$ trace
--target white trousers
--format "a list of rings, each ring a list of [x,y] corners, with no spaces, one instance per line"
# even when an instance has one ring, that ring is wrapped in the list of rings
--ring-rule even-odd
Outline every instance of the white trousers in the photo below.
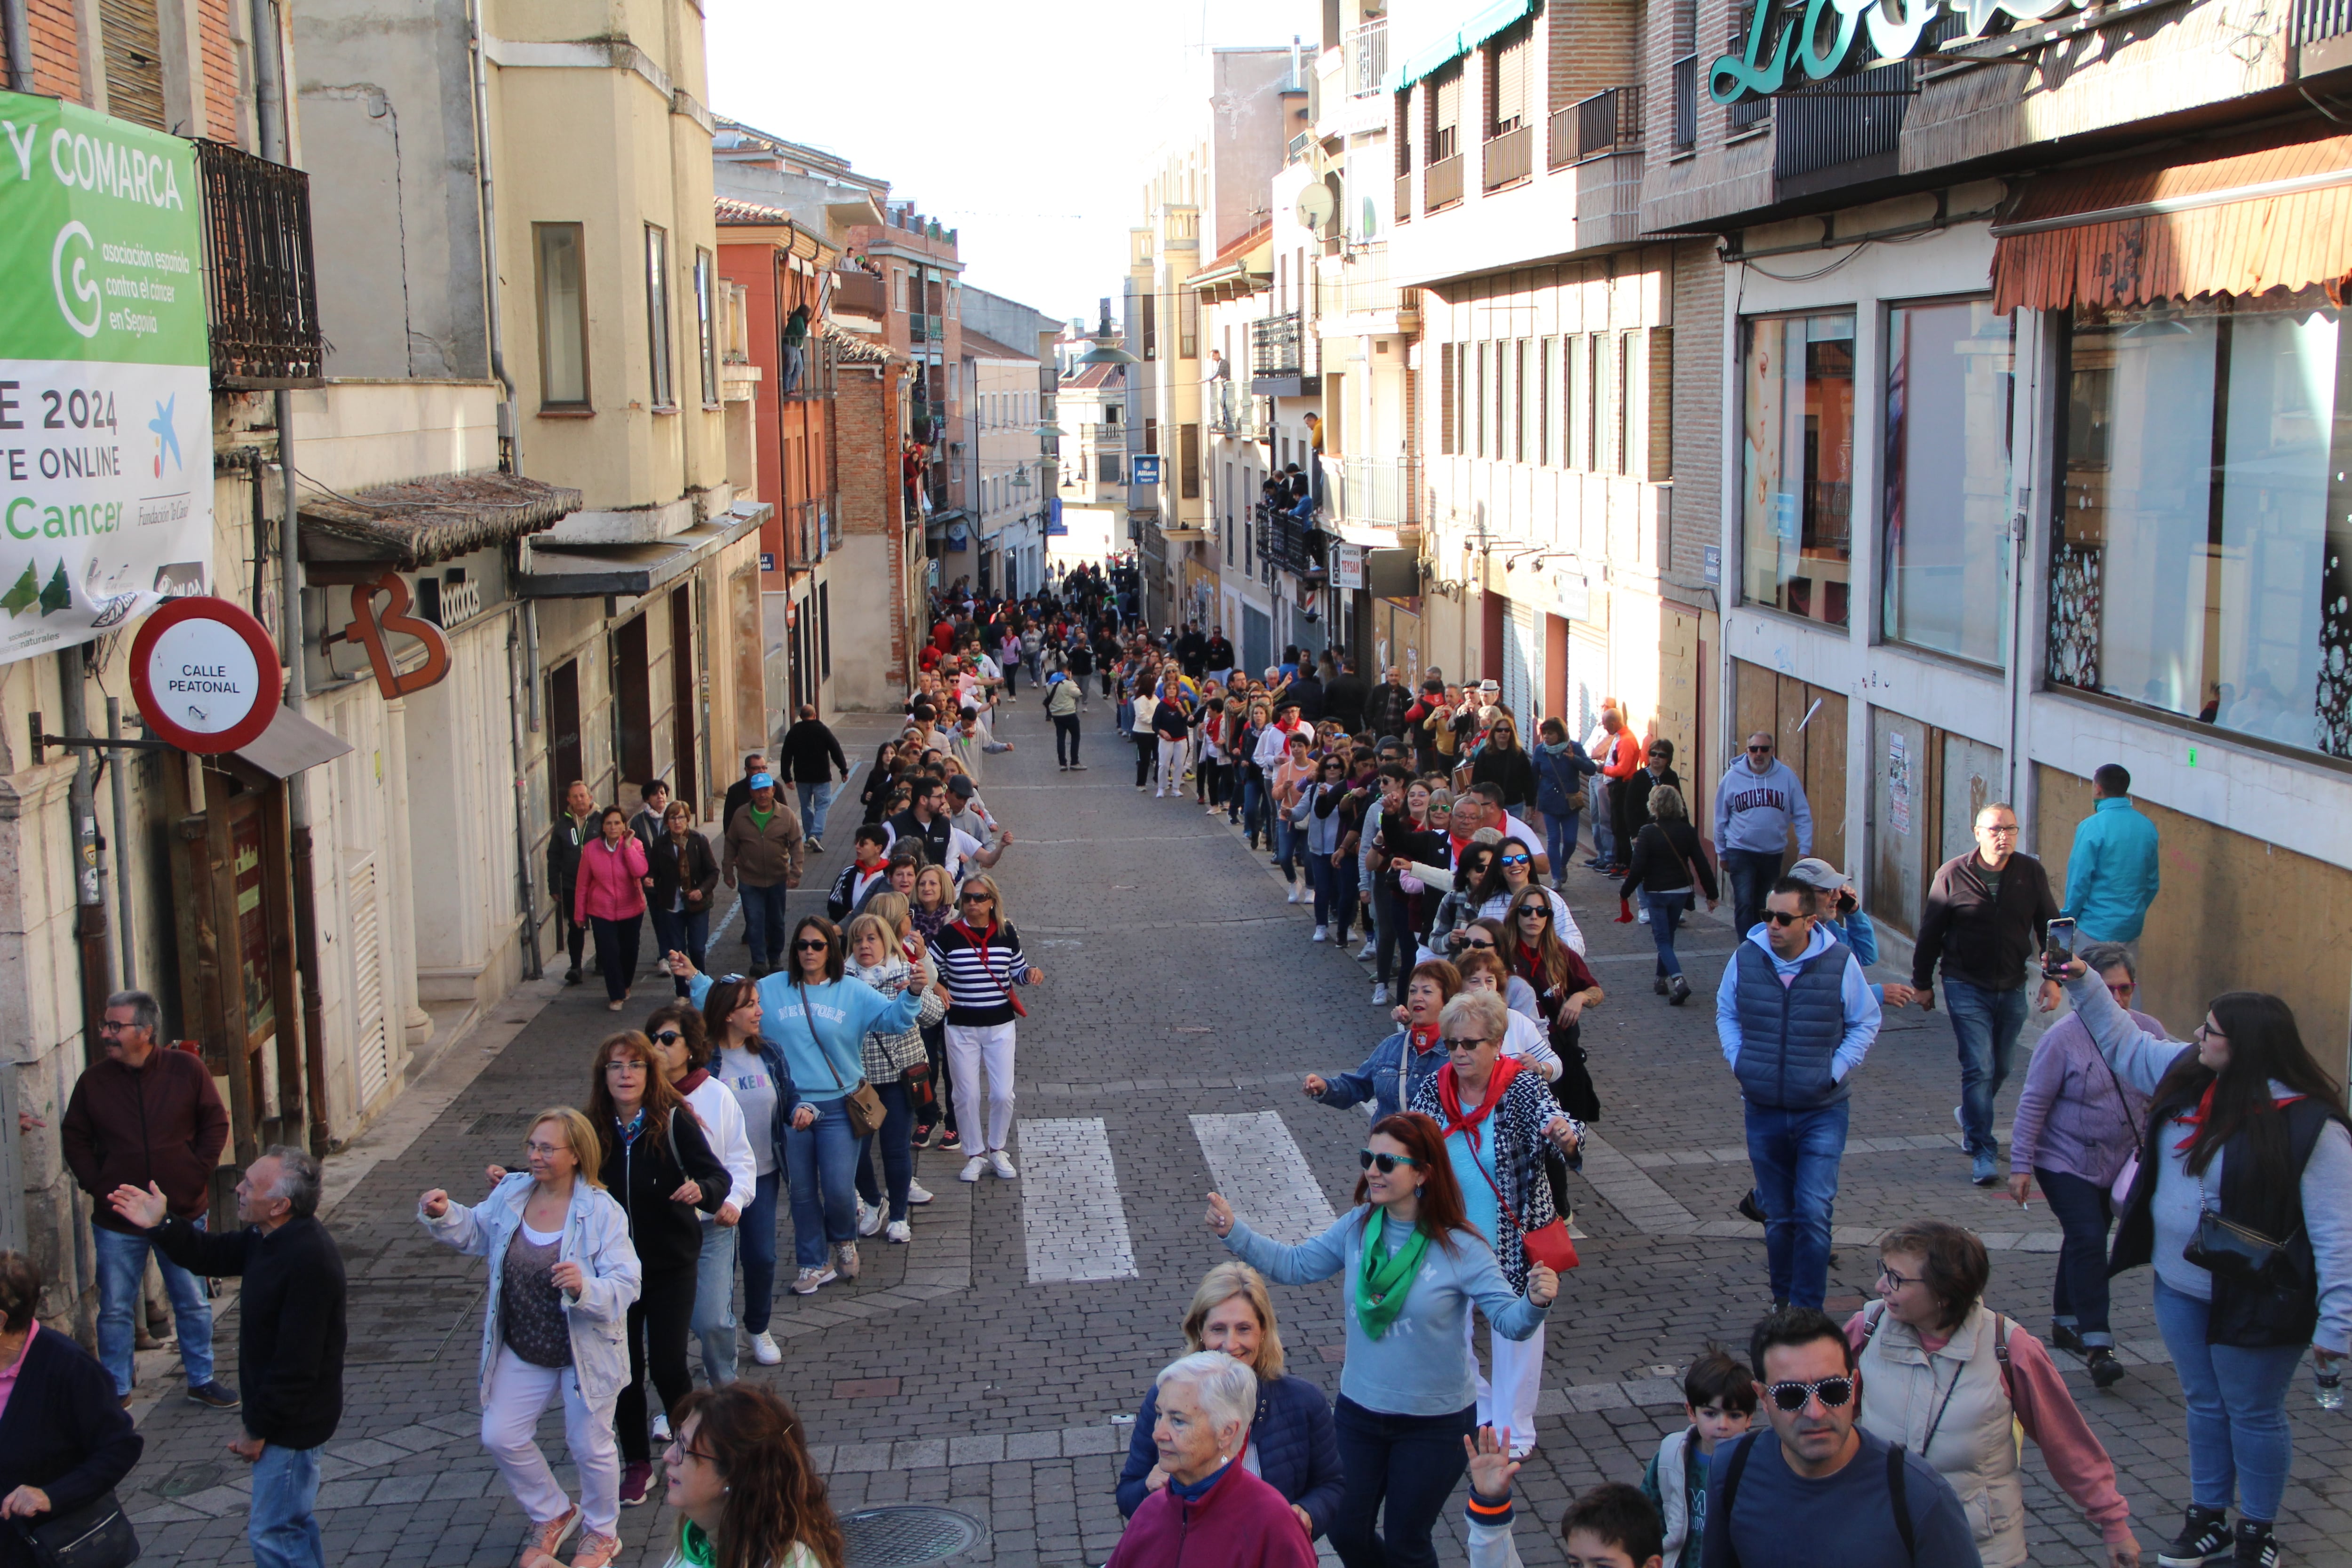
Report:
[[[1162,739],[1158,742],[1159,779],[1156,794],[1181,794],[1188,742]]]
[[[968,1155],[1006,1149],[1014,1103],[1015,1023],[1008,1022],[986,1026],[945,1026],[945,1045],[952,1079],[958,1126]],[[984,1139],[975,1142],[983,1130],[982,1105],[985,1109]],[[983,1062],[986,1072],[984,1101],[982,1076]]]
[[[589,1532],[616,1536],[621,1464],[614,1426],[614,1398],[592,1405],[583,1398],[573,1369],[533,1366],[502,1344],[493,1369],[489,1396],[482,1413],[481,1439],[514,1495],[534,1523],[545,1523],[562,1516],[572,1506],[533,1437],[541,1414],[559,1394],[564,1405],[566,1442],[580,1476],[583,1525]]]
[[[1511,1448],[1523,1449],[1534,1441],[1536,1415],[1544,1358],[1545,1325],[1539,1322],[1533,1335],[1524,1341],[1513,1341],[1489,1329],[1489,1351],[1493,1377],[1481,1373],[1476,1378],[1478,1420],[1480,1425],[1509,1429]],[[1465,1350],[1470,1351],[1475,1367],[1475,1318],[1465,1314]]]

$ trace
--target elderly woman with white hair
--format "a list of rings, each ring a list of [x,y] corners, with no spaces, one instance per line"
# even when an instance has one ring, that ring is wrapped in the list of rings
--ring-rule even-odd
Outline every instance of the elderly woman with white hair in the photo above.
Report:
[[[1157,1415],[1152,1439],[1168,1483],[1147,1498],[1133,1515],[1109,1561],[1109,1568],[1174,1568],[1180,1562],[1213,1563],[1223,1568],[1311,1568],[1317,1560],[1307,1533],[1280,1493],[1241,1463],[1258,1394],[1256,1375],[1247,1364],[1218,1350],[1184,1355],[1163,1369],[1156,1379]]]

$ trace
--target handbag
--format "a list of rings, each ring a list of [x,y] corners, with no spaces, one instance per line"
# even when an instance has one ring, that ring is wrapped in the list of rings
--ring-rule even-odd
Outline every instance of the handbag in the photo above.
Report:
[[[862,1139],[879,1130],[887,1114],[877,1093],[863,1076],[855,1089],[845,1089],[844,1109],[855,1134]],[[817,1043],[819,1058],[824,1060],[837,1088],[845,1088],[817,1035],[803,987],[796,987],[813,1041]]]
[[[2137,1145],[2108,1189],[2113,1206],[2119,1212],[2126,1207],[2137,1176],[2140,1162]],[[2102,1053],[2099,1059],[2106,1068],[2119,1102],[2125,1110],[2126,1122],[2130,1121],[2129,1102],[2112,1067]]]
[[[1006,1003],[1018,1018],[1027,1016],[1026,1007],[994,971],[988,959],[988,940],[972,931],[968,924],[960,920],[955,923],[958,929],[972,945],[983,971],[996,986]],[[992,938],[995,928],[992,925],[987,938]]]
[[[1473,1160],[1496,1197],[1498,1214],[1519,1237],[1528,1259],[1560,1274],[1576,1268],[1580,1261],[1565,1221],[1558,1217],[1533,1231],[1525,1230],[1501,1194],[1492,1177],[1483,1165]]]
[[[93,1500],[69,1511],[37,1520],[16,1519],[9,1521],[35,1563],[42,1568],[124,1568],[141,1557],[141,1547],[131,1525],[111,1488]]]

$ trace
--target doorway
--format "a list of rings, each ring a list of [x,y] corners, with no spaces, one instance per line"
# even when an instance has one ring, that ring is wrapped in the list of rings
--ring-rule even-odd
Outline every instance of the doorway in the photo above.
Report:
[[[624,787],[640,788],[655,776],[647,618],[640,615],[614,630],[613,639],[615,747],[621,775],[614,793],[617,802]]]
[[[549,672],[549,692],[551,821],[560,819],[565,813],[565,798],[571,783],[584,779],[578,674],[576,661],[567,660]]]
[[[698,812],[700,804],[697,724],[698,679],[694,647],[691,590],[681,584],[669,595],[671,641],[670,654],[675,764],[674,798],[686,802]]]

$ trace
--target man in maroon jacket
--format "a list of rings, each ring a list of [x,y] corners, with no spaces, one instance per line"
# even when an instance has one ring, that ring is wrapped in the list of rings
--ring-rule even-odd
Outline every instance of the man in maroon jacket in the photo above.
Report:
[[[79,1079],[59,1128],[63,1155],[79,1187],[92,1197],[95,1251],[100,1302],[98,1327],[99,1353],[126,1406],[133,1379],[134,1320],[152,1238],[114,1212],[106,1198],[124,1184],[143,1189],[152,1182],[164,1193],[171,1215],[201,1227],[208,1206],[210,1176],[229,1137],[228,1118],[201,1058],[157,1046],[161,1010],[151,994],[125,990],[110,996],[100,1030],[106,1055]],[[217,1410],[236,1408],[240,1395],[214,1376],[211,1317],[203,1282],[157,1252],[157,1261],[173,1307],[189,1400]]]

